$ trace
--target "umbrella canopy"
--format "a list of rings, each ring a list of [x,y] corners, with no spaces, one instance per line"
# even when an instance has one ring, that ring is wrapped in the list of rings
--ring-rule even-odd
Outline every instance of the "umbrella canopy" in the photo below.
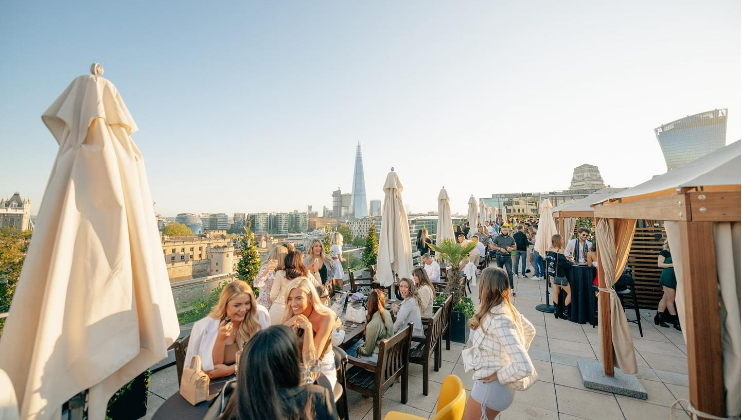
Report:
[[[382,211],[382,222],[378,248],[377,267],[377,280],[382,286],[387,287],[393,284],[395,272],[400,278],[404,277],[411,278],[412,266],[412,253],[408,221],[402,198],[403,187],[397,175],[393,170],[388,174],[384,187],[385,196]]]
[[[506,208],[503,204],[501,215],[503,225],[507,223],[507,217]]]
[[[478,218],[478,207],[476,198],[472,195],[469,200],[468,205],[469,203],[467,218],[468,223],[470,228],[468,237],[470,238],[476,231],[477,224]]]
[[[544,199],[540,205],[540,216],[538,226],[538,230],[534,242],[534,251],[539,253],[542,257],[546,257],[546,251],[551,247],[551,239],[554,234],[558,233],[554,219],[552,215],[552,205],[549,199]]]
[[[479,224],[484,225],[485,225],[486,221],[487,221],[488,207],[484,201],[480,199],[479,205],[480,203],[479,216]]]
[[[5,370],[13,382],[23,419],[59,419],[64,402],[82,390],[89,389],[89,419],[104,419],[108,401],[114,392],[149,367],[167,357],[167,349],[179,335],[179,328],[142,156],[130,136],[138,129],[114,85],[102,77],[101,65],[93,65],[92,75],[77,77],[41,117],[59,144],[59,149],[39,211],[38,218],[0,345],[0,369]]]
[[[445,188],[442,188],[438,197],[438,216],[436,240],[439,244],[444,239],[450,239],[455,241],[450,208],[450,200],[447,192]]]

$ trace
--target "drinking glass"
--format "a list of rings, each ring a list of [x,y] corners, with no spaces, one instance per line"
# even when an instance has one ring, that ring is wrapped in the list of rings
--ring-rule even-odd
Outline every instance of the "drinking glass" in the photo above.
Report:
[[[242,349],[240,349],[236,351],[235,356],[235,376],[237,376],[238,372],[239,365],[242,352]]]
[[[309,384],[315,382],[319,375],[320,371],[320,366],[316,351],[311,350],[307,350],[302,353],[302,378],[305,383]]]

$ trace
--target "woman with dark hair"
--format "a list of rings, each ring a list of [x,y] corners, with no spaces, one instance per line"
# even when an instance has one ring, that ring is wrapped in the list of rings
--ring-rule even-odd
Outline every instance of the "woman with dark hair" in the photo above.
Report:
[[[658,310],[654,318],[655,324],[664,327],[668,327],[666,320],[671,322],[676,330],[681,330],[678,317],[676,312],[675,301],[675,297],[677,285],[672,258],[667,240],[666,239],[658,256],[658,267],[663,268],[660,278],[660,284],[663,289],[663,296],[660,301],[658,306]],[[665,319],[665,310],[669,311],[669,319]]]
[[[379,344],[382,340],[389,338],[393,335],[393,322],[390,313],[384,309],[385,303],[385,295],[377,290],[372,290],[368,297],[366,322],[367,322],[364,333],[365,337],[364,340],[360,340],[348,351],[351,355],[355,352],[359,359],[375,364],[378,360]]]
[[[423,267],[416,267],[412,273],[413,277],[420,299],[421,307],[420,305],[421,316],[429,318],[433,318],[433,304],[436,296],[435,289],[427,274],[427,273]]]
[[[293,331],[288,327],[278,325],[256,333],[246,346],[240,360],[236,388],[221,418],[231,420],[276,419],[308,420],[313,419],[338,419],[337,411],[331,391],[319,385],[302,385],[299,364],[299,349]]]

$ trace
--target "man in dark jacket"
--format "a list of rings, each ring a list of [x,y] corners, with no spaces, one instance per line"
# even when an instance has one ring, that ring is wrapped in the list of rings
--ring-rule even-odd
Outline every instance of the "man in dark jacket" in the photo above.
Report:
[[[516,228],[516,232],[513,237],[517,246],[516,251],[516,255],[514,271],[516,277],[518,277],[518,273],[519,265],[523,264],[521,272],[523,278],[526,278],[526,270],[527,262],[526,264],[527,253],[529,242],[526,234],[522,232],[522,226],[518,225]]]

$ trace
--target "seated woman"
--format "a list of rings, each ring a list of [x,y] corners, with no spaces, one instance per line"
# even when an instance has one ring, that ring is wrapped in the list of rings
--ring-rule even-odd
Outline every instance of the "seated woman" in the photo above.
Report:
[[[390,338],[393,334],[393,323],[390,313],[384,309],[385,305],[385,295],[377,290],[372,290],[369,295],[367,305],[368,307],[366,319],[367,323],[364,333],[365,339],[357,342],[348,352],[351,356],[355,354],[361,360],[375,364],[378,360],[379,344],[383,339]]]
[[[435,289],[426,272],[423,267],[418,267],[413,270],[412,275],[420,297],[421,306],[420,308],[422,317],[433,318],[433,304],[436,296]]]
[[[254,286],[260,288],[260,293],[257,299],[258,303],[270,311],[272,305],[271,292],[277,270],[282,272],[285,268],[285,257],[289,251],[284,246],[276,245],[270,250],[267,261],[263,264],[255,281]]]
[[[268,321],[260,312],[251,288],[246,282],[237,280],[227,284],[222,291],[218,302],[207,316],[194,324],[191,334],[184,365],[189,366],[194,355],[199,355],[201,360],[202,368],[211,378],[217,378],[232,375],[235,371],[234,365],[236,352],[244,346],[256,332],[268,326]]]
[[[303,262],[303,257],[301,252],[297,251],[289,251],[284,258],[284,270],[276,272],[274,282],[270,294],[273,304],[270,311],[271,323],[273,325],[280,324],[283,316],[286,310],[287,287],[291,281],[299,277],[309,277],[309,272]]]
[[[294,333],[287,327],[278,325],[271,327],[256,334],[246,347],[240,361],[240,367],[235,390],[229,401],[221,419],[226,420],[279,419],[309,420],[314,419],[327,420],[339,418],[331,391],[319,385],[300,385],[299,349],[294,337]]]
[[[322,304],[312,281],[307,276],[302,276],[295,279],[288,285],[285,311],[281,321],[282,324],[293,328],[302,342],[302,354],[311,351],[315,351],[320,362],[321,372],[330,382],[333,388],[337,381],[334,353],[332,349],[331,335],[335,324],[335,313],[326,306]]]
[[[401,330],[409,323],[413,323],[413,336],[418,337],[424,337],[424,332],[421,317],[421,300],[413,281],[403,277],[399,282],[399,291],[403,301],[399,308],[394,327],[395,334]]]

